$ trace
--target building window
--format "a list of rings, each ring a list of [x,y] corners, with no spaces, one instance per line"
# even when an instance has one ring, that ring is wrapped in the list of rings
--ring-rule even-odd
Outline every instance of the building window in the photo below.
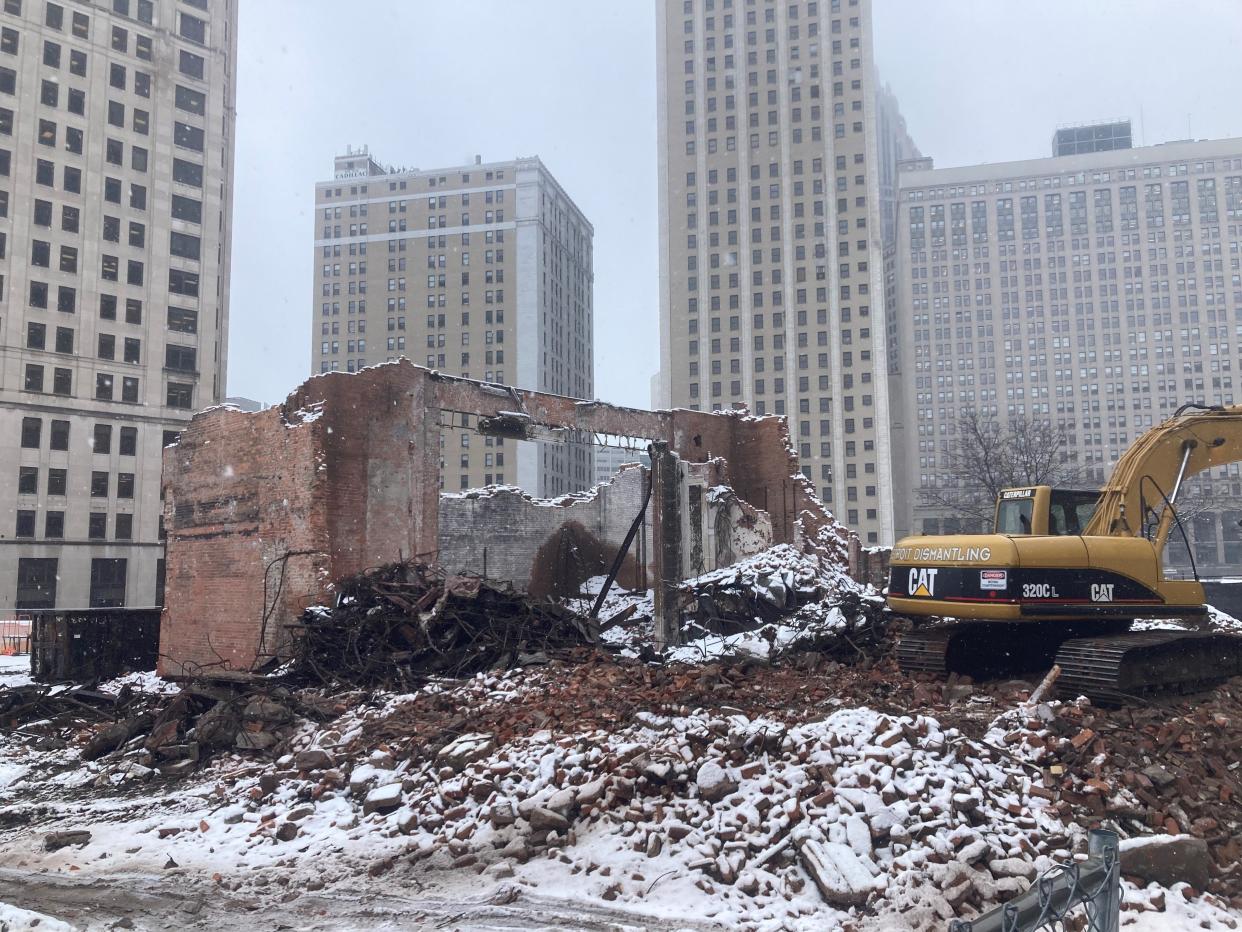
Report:
[[[107,512],[91,512],[89,515],[88,526],[88,538],[92,540],[101,540],[106,538],[107,518]],[[94,581],[92,577],[92,598],[91,607],[97,607],[93,599]]]
[[[39,471],[37,467],[27,466],[21,466],[19,469],[19,477],[18,490],[19,494],[37,494]]]
[[[123,456],[132,456],[136,455],[137,440],[137,427],[121,427],[119,437],[119,454]]]
[[[90,607],[120,607],[125,605],[127,561],[123,559],[96,558],[92,560],[90,588]],[[96,515],[92,515],[92,526]],[[106,514],[99,516],[106,519]]]
[[[15,537],[20,538],[33,538],[35,534],[35,528],[36,512],[33,510],[19,509],[16,513],[16,518]]]
[[[166,403],[168,407],[183,409],[191,409],[193,405],[193,385],[184,383],[168,382]]]
[[[100,497],[107,498],[109,489],[109,473],[106,471],[98,471],[92,471],[91,478],[91,496],[96,498]]]
[[[51,422],[49,450],[67,451],[69,447],[70,421],[61,420],[52,420]]]
[[[64,523],[65,515],[64,511],[55,510],[57,511],[47,511],[45,515],[45,538],[50,539],[62,539],[64,536]]]
[[[118,540],[128,540],[132,539],[133,514],[119,513],[115,517],[114,537]]]
[[[18,562],[16,596],[14,609],[54,609],[56,600],[57,570],[58,561],[54,558],[19,558]]]
[[[111,450],[112,427],[108,424],[94,424],[93,444],[92,448],[95,454],[109,454]]]
[[[25,371],[24,385],[25,391],[39,392],[43,392],[44,382],[43,366],[35,364],[27,364]]]

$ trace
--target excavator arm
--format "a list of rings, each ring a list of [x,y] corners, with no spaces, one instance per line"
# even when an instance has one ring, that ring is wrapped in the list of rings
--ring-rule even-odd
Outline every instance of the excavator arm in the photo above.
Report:
[[[1101,494],[1099,502],[1091,520],[1083,531],[1086,536],[1140,536],[1149,512],[1158,517],[1155,545],[1158,557],[1162,552],[1175,518],[1172,506],[1187,479],[1205,470],[1242,459],[1242,405],[1204,407],[1185,405],[1170,418],[1143,434],[1120,458]]]

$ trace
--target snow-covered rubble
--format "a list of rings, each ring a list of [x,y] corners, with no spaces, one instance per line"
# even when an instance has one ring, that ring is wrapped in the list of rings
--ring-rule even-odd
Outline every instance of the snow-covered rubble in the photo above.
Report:
[[[338,714],[319,724],[297,719],[271,760],[227,753],[184,782],[159,789],[80,793],[105,764],[72,762],[64,751],[41,753],[13,738],[1,738],[4,755],[47,781],[40,790],[28,780],[3,792],[10,827],[0,834],[0,853],[35,870],[76,870],[82,880],[169,868],[212,876],[230,890],[257,893],[275,876],[291,889],[314,889],[367,876],[379,882],[432,884],[478,874],[480,889],[505,885],[563,895],[642,916],[707,920],[731,929],[918,929],[939,927],[1022,892],[1037,873],[1081,851],[1087,825],[1052,804],[1038,764],[1048,722],[1066,705],[1025,704],[997,716],[981,741],[929,714],[897,714],[828,698],[817,713],[795,716],[654,704],[634,712],[623,727],[601,728],[585,716],[578,727],[519,731],[504,722],[533,708],[565,675],[545,668],[432,683],[413,695],[354,694],[337,699]],[[1187,890],[1126,886],[1127,917],[1161,909],[1216,930],[1235,922],[1221,902]],[[410,725],[433,708],[463,723],[405,741]],[[578,696],[584,707],[620,699],[600,672],[598,697]],[[87,832],[85,840],[45,845],[49,832]]]
[[[779,544],[734,564],[684,581],[678,586],[686,619],[686,637],[682,644],[665,652],[665,661],[693,663],[724,657],[753,657],[766,659],[801,650],[831,651],[839,646],[853,653],[859,643],[872,642],[881,634],[882,597],[873,588],[857,583],[840,567],[802,552],[791,545]],[[632,592],[613,586],[598,616],[605,624],[603,640],[629,656],[640,656],[653,642],[654,593]],[[577,611],[588,612],[605,579],[598,576],[584,584],[583,597],[570,603]],[[609,618],[620,617],[619,623],[609,627]]]

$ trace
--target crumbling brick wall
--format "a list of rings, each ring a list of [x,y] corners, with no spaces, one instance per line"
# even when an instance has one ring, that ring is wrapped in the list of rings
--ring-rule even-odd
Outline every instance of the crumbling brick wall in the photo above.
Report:
[[[192,674],[201,670],[248,669],[261,652],[265,617],[268,637],[273,646],[284,632],[279,627],[319,595],[327,578],[329,535],[323,501],[325,478],[321,454],[324,423],[318,420],[286,422],[281,408],[250,414],[219,408],[195,419],[164,454],[165,526],[167,531],[166,606],[161,617],[159,670],[166,675]]]
[[[574,593],[585,579],[606,573],[642,506],[647,472],[640,465],[624,466],[613,479],[587,493],[556,500],[537,500],[517,489],[491,489],[441,495],[439,502],[439,561],[448,572],[474,574],[507,581],[538,596]],[[618,577],[617,583],[628,588],[647,587],[650,579],[651,530],[649,514],[643,524],[642,537],[634,539]]]
[[[165,450],[164,478],[167,549],[166,604],[161,623],[160,671],[173,676],[205,669],[249,670],[257,660],[280,652],[288,637],[288,627],[307,605],[331,599],[330,582],[372,566],[436,550],[439,447],[434,404],[428,404],[427,370],[409,365],[372,368],[356,375],[333,373],[309,379],[283,405],[253,414],[219,407],[197,414],[176,445]]]
[[[811,484],[800,475],[783,418],[680,410],[651,412],[478,383],[435,373],[404,360],[351,373],[332,373],[311,378],[278,407],[254,414],[219,408],[201,412],[165,456],[165,514],[168,531],[166,608],[161,627],[161,671],[177,674],[207,666],[247,670],[266,655],[279,654],[288,629],[306,604],[331,599],[331,581],[404,556],[433,560],[440,549],[439,423],[447,413],[516,419],[518,430],[550,427],[660,441],[685,464],[706,464],[718,457],[726,466],[739,520],[756,521],[766,512],[772,541],[794,543],[844,564],[845,531],[815,498]],[[607,521],[603,537],[587,532],[569,543],[608,539],[638,511],[631,500]],[[656,577],[663,560],[658,528],[660,503],[653,497],[648,553]],[[514,576],[527,557],[527,542],[514,536]],[[681,557],[669,551],[670,567],[683,565]],[[527,567],[541,563],[538,545]],[[678,499],[678,522],[688,511]]]

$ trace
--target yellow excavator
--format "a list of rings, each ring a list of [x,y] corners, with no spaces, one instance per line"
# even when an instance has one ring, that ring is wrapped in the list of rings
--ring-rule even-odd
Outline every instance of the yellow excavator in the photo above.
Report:
[[[1242,638],[1196,628],[1129,632],[1135,619],[1205,620],[1208,612],[1196,571],[1190,580],[1166,576],[1163,559],[1166,544],[1175,527],[1185,537],[1175,506],[1188,478],[1205,470],[1242,459],[1242,406],[1184,405],[1169,419],[1146,432],[1122,455],[1103,490],[1065,490],[1042,486],[1004,489],[996,501],[994,534],[906,537],[893,548],[887,599],[892,612],[912,618],[915,627],[898,642],[897,655],[903,670],[942,673],[1012,672],[1058,664],[1060,693],[1114,702],[1151,691],[1200,689],[1242,672]]]

